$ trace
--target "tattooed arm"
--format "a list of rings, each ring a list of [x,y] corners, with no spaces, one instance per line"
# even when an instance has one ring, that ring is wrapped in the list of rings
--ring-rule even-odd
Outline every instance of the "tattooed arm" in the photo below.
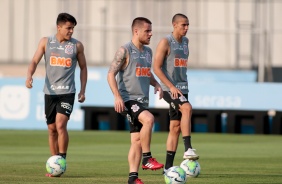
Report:
[[[115,100],[115,111],[119,113],[123,112],[125,108],[124,103],[120,95],[115,77],[117,73],[121,70],[125,68],[128,63],[128,54],[127,50],[123,47],[120,47],[117,51],[109,69],[107,78],[108,82],[109,85],[113,93]]]

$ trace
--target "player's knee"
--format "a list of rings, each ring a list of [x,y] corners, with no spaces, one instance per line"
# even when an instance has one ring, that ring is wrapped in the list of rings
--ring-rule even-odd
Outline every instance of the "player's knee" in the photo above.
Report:
[[[57,130],[58,134],[61,135],[66,135],[68,133],[66,128],[62,127],[58,127]]]
[[[140,137],[136,138],[132,138],[131,140],[131,144],[138,147],[142,145],[141,144]]]
[[[189,114],[192,114],[192,107],[190,103],[187,103],[183,104],[180,108],[180,110],[182,114],[187,114],[185,113]]]
[[[143,125],[144,127],[144,125],[147,126],[153,127],[154,121],[154,117],[151,113],[150,115],[148,115],[145,117],[144,117],[142,121]]]
[[[57,131],[66,131],[67,123],[68,122],[61,121],[57,121],[56,123],[56,127]]]
[[[58,133],[56,129],[57,128],[50,128],[49,126],[48,131],[49,136],[50,136],[54,137],[58,135]]]
[[[141,142],[139,138],[138,142],[137,140],[134,145],[136,145],[136,147],[141,147]]]
[[[173,124],[175,125],[171,125],[170,128],[170,133],[175,135],[179,135],[181,131],[181,129],[180,124]]]

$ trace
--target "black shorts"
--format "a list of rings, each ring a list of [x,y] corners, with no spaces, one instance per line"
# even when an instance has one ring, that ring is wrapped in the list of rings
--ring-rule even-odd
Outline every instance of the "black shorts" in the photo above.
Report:
[[[66,115],[68,117],[70,117],[71,113],[72,113],[75,96],[74,92],[70,94],[54,95],[49,95],[45,94],[45,115],[47,124],[51,124],[54,123],[56,118],[56,114],[59,113]]]
[[[126,117],[129,123],[130,131],[130,133],[139,132],[141,132],[140,131],[142,127],[143,126],[141,122],[139,122],[138,117],[141,112],[145,110],[148,110],[142,103],[132,100],[125,102],[126,111],[122,113],[121,114]]]
[[[163,94],[163,98],[169,105],[169,110],[170,120],[180,120],[182,115],[180,111],[179,110],[179,105],[182,105],[186,103],[189,103],[188,98],[188,94],[183,94],[183,96],[182,97],[179,93],[177,99],[173,99],[171,96],[170,92],[166,91],[164,91]]]

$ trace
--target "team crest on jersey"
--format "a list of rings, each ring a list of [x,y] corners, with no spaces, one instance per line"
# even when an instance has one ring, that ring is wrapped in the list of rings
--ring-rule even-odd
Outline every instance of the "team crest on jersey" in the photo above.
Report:
[[[188,55],[188,47],[185,43],[185,45],[183,45],[184,54],[187,55]]]
[[[65,48],[65,53],[71,55],[69,54],[73,54],[74,47],[72,46],[74,45],[66,45]]]
[[[152,62],[152,60],[151,55],[149,51],[147,51],[145,55],[146,59],[147,62],[151,64]]]

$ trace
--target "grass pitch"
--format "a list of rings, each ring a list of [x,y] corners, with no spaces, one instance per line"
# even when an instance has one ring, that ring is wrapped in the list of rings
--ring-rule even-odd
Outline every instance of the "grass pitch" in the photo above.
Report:
[[[45,163],[50,155],[47,140],[47,131],[7,130],[0,130],[0,183],[45,183],[112,184],[127,184],[128,170],[127,155],[130,141],[128,131],[69,131],[70,141],[67,159],[67,171],[61,178],[48,178],[44,176],[46,172]],[[240,184],[244,183],[253,184],[282,184],[282,136],[276,135],[249,135],[225,134],[192,133],[192,144],[200,156],[201,173],[198,178],[188,178],[187,183],[204,184]],[[165,163],[165,145],[167,132],[157,133],[153,133],[151,150],[153,155],[160,162]],[[160,184],[164,183],[164,178],[162,175],[162,170],[156,171],[144,171],[140,169],[139,176],[145,184]],[[183,142],[180,138],[174,165],[178,165],[181,163],[184,150]]]

